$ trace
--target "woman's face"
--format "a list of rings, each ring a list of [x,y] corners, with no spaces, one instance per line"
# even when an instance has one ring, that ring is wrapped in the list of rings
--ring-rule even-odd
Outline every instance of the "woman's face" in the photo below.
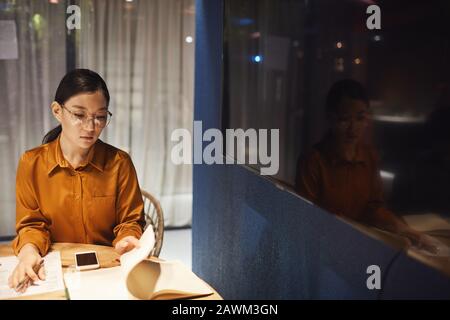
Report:
[[[62,133],[65,137],[73,146],[88,150],[96,141],[100,135],[105,125],[104,120],[108,118],[106,100],[101,90],[93,93],[82,93],[70,98],[62,105],[55,103],[52,105],[53,113],[62,126]]]
[[[331,116],[332,132],[339,142],[346,144],[351,144],[359,142],[363,137],[366,127],[367,127],[369,114],[367,104],[363,101],[344,97],[341,101],[337,108],[337,112],[330,115]]]

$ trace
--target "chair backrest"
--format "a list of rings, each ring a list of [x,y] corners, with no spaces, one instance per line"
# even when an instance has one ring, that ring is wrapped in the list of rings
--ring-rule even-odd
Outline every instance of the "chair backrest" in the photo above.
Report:
[[[152,256],[158,257],[160,253],[163,241],[164,231],[164,217],[162,208],[158,200],[152,195],[148,191],[141,190],[144,202],[144,210],[146,223],[146,227],[152,227],[154,231],[155,237],[155,244],[154,248],[151,253],[151,257]]]

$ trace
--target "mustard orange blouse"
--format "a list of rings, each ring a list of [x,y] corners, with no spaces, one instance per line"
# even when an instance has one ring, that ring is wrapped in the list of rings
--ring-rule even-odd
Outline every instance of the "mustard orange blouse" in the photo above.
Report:
[[[75,170],[63,157],[58,136],[56,140],[25,152],[19,161],[16,179],[16,227],[17,235],[12,244],[15,254],[27,243],[32,243],[38,248],[41,255],[45,255],[49,249],[51,242],[66,242],[108,245],[113,245],[122,238],[126,236],[140,237],[144,228],[143,201],[134,167],[129,154],[99,140],[94,145],[89,152],[87,161]]]
[[[382,182],[379,172],[378,157],[374,148],[369,145],[360,144],[356,151],[356,155],[354,161],[348,161],[339,156],[331,139],[328,135],[308,153],[299,160],[296,181],[296,190],[300,195],[328,211],[337,215],[368,223],[375,221],[388,222],[393,213],[384,206]]]

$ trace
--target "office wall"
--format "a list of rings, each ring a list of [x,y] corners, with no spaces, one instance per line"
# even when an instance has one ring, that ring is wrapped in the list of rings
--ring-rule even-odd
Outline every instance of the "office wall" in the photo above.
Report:
[[[194,165],[193,182],[193,270],[208,282],[226,299],[339,299],[416,298],[420,297],[437,298],[450,298],[450,279],[443,275],[407,257],[403,254],[361,233],[342,221],[286,191],[280,189],[270,181],[245,167],[237,165]],[[203,129],[221,127],[221,108],[222,0],[196,0],[196,53],[195,106],[194,119],[203,121]],[[382,290],[369,290],[365,283],[369,276],[366,272],[368,265],[379,265],[383,277]]]

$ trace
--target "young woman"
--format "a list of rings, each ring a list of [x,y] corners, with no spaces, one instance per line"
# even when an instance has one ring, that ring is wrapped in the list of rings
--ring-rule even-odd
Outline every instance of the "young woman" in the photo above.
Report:
[[[300,159],[297,170],[296,185],[297,192],[317,205],[336,215],[342,216],[405,236],[414,244],[423,246],[429,250],[434,251],[434,246],[426,236],[411,228],[401,219],[385,207],[383,199],[382,182],[380,177],[377,154],[374,148],[363,142],[364,133],[368,124],[369,114],[369,103],[367,95],[362,85],[354,80],[348,79],[339,81],[333,85],[328,94],[326,102],[326,110],[331,127],[327,135],[304,157]]]
[[[54,101],[51,105],[52,113],[60,125],[46,135],[42,145],[24,153],[19,161],[16,180],[16,227],[17,235],[12,244],[15,254],[19,257],[19,262],[9,279],[9,285],[15,288],[27,275],[35,281],[46,276],[43,267],[36,274],[32,268],[39,264],[42,258],[48,251],[52,242],[66,242],[111,245],[121,254],[137,246],[144,227],[143,202],[135,170],[128,154],[99,140],[102,130],[107,126],[112,115],[108,108],[110,97],[105,81],[95,72],[85,69],[76,69],[65,75],[58,86]],[[26,285],[19,290],[26,291]]]

